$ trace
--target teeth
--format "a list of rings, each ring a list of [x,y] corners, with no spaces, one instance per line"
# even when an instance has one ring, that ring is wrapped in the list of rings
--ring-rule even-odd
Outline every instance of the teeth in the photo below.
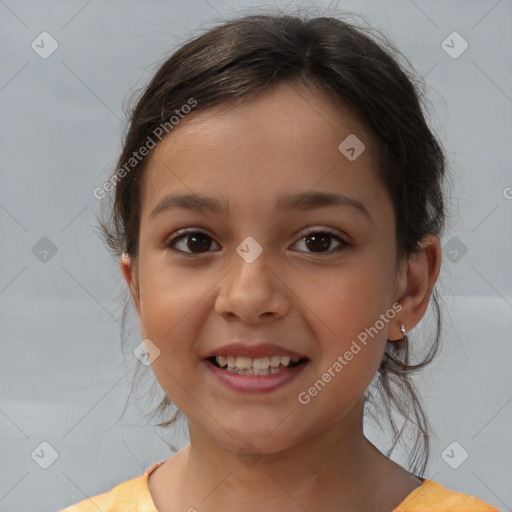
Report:
[[[257,358],[253,359],[252,364],[252,368],[255,369],[261,370],[266,369],[268,368],[270,363],[269,358],[270,357],[264,357],[260,358]]]
[[[271,356],[270,359],[270,365],[272,368],[276,368],[280,365],[280,361],[281,357],[276,355],[277,356]]]
[[[252,366],[253,360],[249,357],[236,356],[236,368],[239,369],[250,369]]]
[[[253,374],[253,375],[275,373],[279,371],[279,366],[288,367],[292,363],[298,362],[301,358],[292,358],[288,356],[282,356],[274,355],[257,358],[253,358],[242,356],[216,356],[215,358],[217,363],[220,367],[228,370],[228,371],[232,370],[236,373]],[[242,369],[242,372],[237,371]]]
[[[287,356],[285,356],[280,358],[280,363],[284,366],[288,366],[290,364],[291,358]]]

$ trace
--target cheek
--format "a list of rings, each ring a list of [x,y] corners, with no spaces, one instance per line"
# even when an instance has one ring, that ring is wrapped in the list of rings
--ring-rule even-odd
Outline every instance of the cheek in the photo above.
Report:
[[[191,396],[197,397],[200,392],[197,379],[194,378],[201,363],[199,356],[195,357],[194,348],[194,341],[197,337],[197,327],[201,322],[197,316],[200,310],[199,304],[204,292],[204,283],[185,283],[177,279],[160,279],[155,276],[150,278],[145,282],[146,291],[141,298],[141,319],[145,337],[149,339],[158,347],[159,355],[151,364],[152,370],[162,389],[171,400],[185,415],[194,413],[189,410]]]
[[[202,301],[209,300],[205,293],[205,280],[190,279],[176,272],[160,272],[153,265],[154,272],[147,272],[145,276],[141,276],[141,320],[144,337],[148,339],[158,347],[159,354],[152,364],[152,369],[165,392],[172,396],[175,392],[179,392],[179,384],[184,382],[197,368],[200,363],[199,359],[194,356],[194,342],[197,338],[197,330],[203,320],[197,316],[203,314]]]
[[[160,261],[146,263],[148,271],[141,275],[140,283],[141,297],[141,320],[145,329],[146,337],[154,336],[156,340],[166,338],[177,329],[184,318],[191,313],[204,297],[205,293],[205,281],[190,276],[187,272],[170,270]]]
[[[322,273],[316,273],[308,280],[301,278],[301,283],[295,283],[297,288],[303,290],[298,295],[311,312],[317,316],[316,321],[310,320],[320,328],[318,332],[320,338],[330,337],[334,339],[342,339],[346,341],[356,337],[366,328],[372,326],[389,307],[390,291],[393,276],[390,265],[368,252],[362,252],[336,270],[329,269]]]
[[[395,316],[395,310],[389,311],[389,290],[392,277],[389,264],[373,254],[361,254],[345,266],[339,267],[336,273],[326,273],[324,278],[316,274],[304,289],[310,291],[300,298],[310,307],[306,312],[309,326],[314,326],[313,336],[318,340],[318,363],[314,371],[321,379],[323,374],[330,371],[324,378],[329,381],[318,404],[324,400],[340,404],[340,410],[349,405],[368,387],[375,375],[381,362],[387,340],[388,326]]]

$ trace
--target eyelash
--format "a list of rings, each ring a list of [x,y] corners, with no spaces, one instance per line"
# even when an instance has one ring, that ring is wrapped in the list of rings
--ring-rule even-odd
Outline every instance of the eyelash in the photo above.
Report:
[[[298,242],[303,240],[312,235],[319,234],[326,234],[338,241],[340,245],[331,250],[315,252],[313,251],[298,251],[318,255],[331,254],[350,246],[351,245],[338,235],[338,233],[328,228],[317,229],[302,234],[294,245]],[[166,241],[165,244],[169,249],[179,253],[198,256],[210,252],[215,252],[210,250],[196,253],[187,251],[183,251],[175,248],[176,243],[187,238],[185,237],[195,234],[199,234],[204,235],[216,243],[213,238],[203,231],[194,228],[185,229],[179,230],[174,237]]]

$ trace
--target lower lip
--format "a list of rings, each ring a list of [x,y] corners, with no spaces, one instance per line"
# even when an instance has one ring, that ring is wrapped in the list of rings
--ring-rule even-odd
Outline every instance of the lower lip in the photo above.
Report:
[[[303,370],[308,362],[307,360],[296,366],[279,372],[274,374],[264,375],[245,375],[232,373],[217,367],[207,359],[204,362],[209,370],[212,371],[216,378],[222,383],[234,391],[248,393],[264,393],[271,392],[281,387],[295,379]]]

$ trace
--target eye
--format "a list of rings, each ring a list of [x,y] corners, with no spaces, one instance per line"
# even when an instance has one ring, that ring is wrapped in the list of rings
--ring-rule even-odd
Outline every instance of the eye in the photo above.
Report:
[[[210,236],[203,232],[199,231],[190,231],[185,233],[181,232],[183,234],[179,234],[173,238],[166,242],[166,246],[178,252],[183,252],[187,253],[198,254],[209,251],[213,244],[218,245]]]
[[[219,250],[220,246],[207,234],[201,231],[190,231],[180,230],[177,235],[166,242],[166,246],[178,252],[193,254],[199,254],[207,252],[211,252],[210,249]],[[334,252],[350,245],[339,236],[331,231],[325,229],[310,232],[299,239],[292,247],[301,244],[306,247],[306,251],[299,249],[300,251],[317,253]],[[333,247],[333,240],[336,245]]]
[[[297,241],[294,245],[301,244],[307,248],[309,252],[317,253],[334,252],[350,245],[346,242],[338,235],[328,230],[320,230],[316,231],[313,231],[307,234]],[[333,239],[337,244],[332,251]]]

